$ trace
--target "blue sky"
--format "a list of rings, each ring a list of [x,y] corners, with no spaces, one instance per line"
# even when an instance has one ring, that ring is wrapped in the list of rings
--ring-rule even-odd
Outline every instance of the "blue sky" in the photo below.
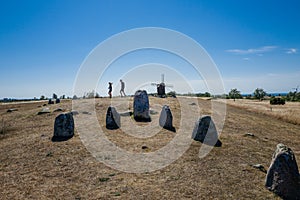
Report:
[[[225,1],[203,0],[194,1],[158,0],[145,1],[141,0],[134,1],[109,1],[49,0],[43,1],[37,0],[13,1],[1,1],[0,12],[0,97],[31,98],[43,95],[50,96],[55,92],[59,95],[65,94],[71,96],[76,75],[82,63],[88,54],[101,42],[113,35],[129,29],[144,27],[161,27],[176,30],[194,39],[205,49],[217,65],[223,79],[226,92],[233,88],[237,88],[243,93],[252,93],[256,87],[262,87],[268,92],[287,92],[300,84],[300,11],[300,1],[255,1],[235,1],[231,0]],[[102,95],[106,95],[107,86],[103,83],[111,78],[114,82],[125,75],[118,75],[112,70],[99,84],[97,91]],[[199,83],[194,83],[195,90],[202,92],[203,88]],[[160,78],[160,74],[153,74],[153,81],[157,82]],[[171,83],[176,79],[171,75],[165,79]],[[186,72],[187,78],[193,76],[193,72]],[[137,56],[147,56],[147,53],[141,53]],[[133,86],[126,88],[133,91]],[[126,80],[129,86],[131,80]]]

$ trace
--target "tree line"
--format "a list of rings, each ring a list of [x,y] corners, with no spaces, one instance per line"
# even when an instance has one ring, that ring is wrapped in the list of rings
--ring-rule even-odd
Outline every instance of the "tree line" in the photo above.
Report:
[[[244,97],[247,99],[255,99],[262,100],[266,97],[274,98],[280,98],[286,101],[300,101],[300,92],[296,91],[287,93],[286,95],[280,95],[277,97],[272,96],[272,94],[268,94],[264,89],[260,88],[256,88],[253,93],[246,96]],[[244,98],[240,91],[238,89],[234,88],[230,90],[230,91],[226,97],[228,99],[234,99],[232,100],[238,99],[242,99]]]

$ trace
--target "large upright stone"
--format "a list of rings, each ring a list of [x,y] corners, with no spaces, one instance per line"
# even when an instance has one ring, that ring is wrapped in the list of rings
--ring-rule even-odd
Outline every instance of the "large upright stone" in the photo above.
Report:
[[[282,144],[278,144],[276,149],[273,155],[271,164],[267,172],[266,181],[265,186],[271,191],[278,195],[284,199],[300,199],[300,177],[296,160],[294,154],[292,150],[286,146]]]
[[[162,108],[160,115],[159,121],[159,125],[164,128],[168,130],[176,132],[175,131],[175,127],[173,125],[173,117],[170,109],[169,106],[165,105]]]
[[[74,135],[74,121],[72,113],[65,113],[58,115],[55,120],[54,127],[54,134],[52,138],[52,141],[59,141],[66,140],[73,137]]]
[[[196,140],[194,141],[199,141],[202,143],[212,146],[220,147],[222,144],[220,140],[218,138],[218,134],[215,125],[210,116],[205,116],[201,118],[196,122],[192,135],[192,139]]]
[[[133,104],[134,112],[134,119],[137,121],[141,121],[150,122],[151,120],[150,114],[149,111],[149,101],[147,93],[145,90],[137,90],[134,96],[134,106]]]
[[[120,128],[121,126],[120,118],[120,114],[118,113],[114,107],[110,106],[109,106],[107,110],[106,119],[106,128],[111,130]]]

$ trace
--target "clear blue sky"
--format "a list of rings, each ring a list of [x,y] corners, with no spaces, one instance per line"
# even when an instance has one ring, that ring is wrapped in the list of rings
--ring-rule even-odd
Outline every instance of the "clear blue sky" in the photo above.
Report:
[[[102,41],[115,34],[129,29],[143,27],[160,27],[172,29],[183,33],[194,39],[205,48],[216,64],[222,76],[227,92],[232,88],[237,88],[243,93],[252,93],[256,87],[262,87],[268,92],[287,92],[300,84],[300,1],[249,0],[241,1],[229,0],[225,1],[209,0],[186,1],[166,0],[107,1],[101,0],[94,1],[70,0],[36,0],[12,1],[1,1],[0,12],[0,97],[31,98],[43,95],[49,96],[53,93],[71,95],[75,78],[81,64],[90,51]],[[103,91],[99,91],[102,95],[106,95],[106,84]],[[159,74],[154,82],[160,79]],[[120,78],[111,76],[116,79]]]

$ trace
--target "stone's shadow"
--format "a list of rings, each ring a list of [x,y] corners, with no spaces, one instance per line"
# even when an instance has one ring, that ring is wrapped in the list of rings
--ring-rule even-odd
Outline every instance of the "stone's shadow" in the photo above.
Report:
[[[53,142],[61,142],[66,141],[72,138],[74,136],[72,135],[68,137],[53,136],[51,140]]]
[[[194,140],[202,143],[209,146],[218,147],[222,147],[222,142],[218,139],[215,143],[211,141],[208,141],[195,139]]]
[[[174,132],[176,132],[176,128],[174,127],[163,127],[164,129]]]
[[[148,118],[134,117],[135,121],[138,122],[151,122],[151,118],[150,117]]]
[[[221,147],[222,146],[222,142],[218,139],[218,141],[212,146],[217,147]]]

